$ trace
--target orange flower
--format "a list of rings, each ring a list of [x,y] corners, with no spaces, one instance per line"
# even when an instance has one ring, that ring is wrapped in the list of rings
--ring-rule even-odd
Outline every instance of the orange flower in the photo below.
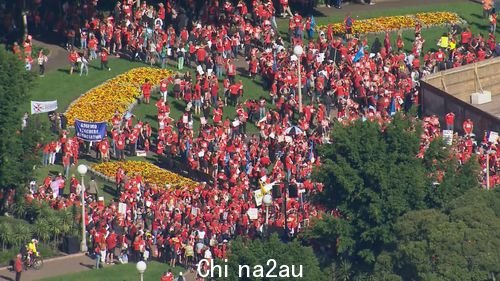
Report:
[[[354,21],[353,28],[353,32],[362,34],[371,33],[375,33],[414,28],[418,20],[425,27],[440,25],[459,23],[465,22],[455,13],[447,12],[430,12],[428,13],[419,13],[415,15],[394,16],[388,17],[383,17]],[[345,30],[343,23],[336,23],[332,24],[333,34],[343,34]],[[321,30],[326,31],[328,28],[327,24],[317,27]]]
[[[119,75],[92,89],[83,95],[70,105],[65,114],[68,120],[68,125],[73,125],[75,119],[92,122],[106,121],[110,122],[116,111],[123,115],[129,107],[141,94],[140,86],[147,80],[154,84],[158,84],[163,79],[172,75],[171,71],[167,70],[144,67],[133,69],[123,74]]]
[[[143,179],[146,183],[156,184],[160,187],[165,187],[168,185],[175,188],[187,187],[194,188],[198,183],[188,178],[186,178],[177,174],[161,168],[148,162],[142,161],[127,161],[123,162],[105,162],[98,164],[92,166],[93,170],[107,177],[114,178],[119,167],[121,167],[130,175],[140,174]]]

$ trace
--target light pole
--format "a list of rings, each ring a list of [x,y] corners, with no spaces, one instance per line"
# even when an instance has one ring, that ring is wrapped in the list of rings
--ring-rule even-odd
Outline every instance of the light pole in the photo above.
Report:
[[[265,221],[266,229],[267,229],[269,218],[268,210],[270,205],[272,204],[272,196],[270,194],[266,194],[263,198],[263,202],[266,208],[266,216]]]
[[[298,45],[297,44],[294,48],[293,53],[297,56],[298,60],[298,86],[299,106],[299,112],[302,113],[302,96],[301,69],[301,57],[303,53],[303,49],[302,46]]]
[[[136,268],[140,274],[140,280],[143,281],[143,275],[146,269],[147,269],[147,265],[144,261],[140,261],[136,264]]]
[[[24,29],[24,39],[26,39],[28,35],[28,27],[27,16],[28,12],[27,11],[23,11],[22,14],[23,23]]]
[[[86,233],[85,214],[85,199],[84,195],[85,191],[84,181],[84,177],[88,170],[87,166],[83,164],[80,164],[77,168],[78,173],[80,174],[82,179],[81,186],[82,186],[81,190],[81,194],[82,214],[82,232],[81,251],[86,253],[88,249],[86,241]]]
[[[486,154],[486,186],[487,190],[490,190],[490,165],[489,167],[490,154],[494,154],[497,152],[494,150],[488,150]]]

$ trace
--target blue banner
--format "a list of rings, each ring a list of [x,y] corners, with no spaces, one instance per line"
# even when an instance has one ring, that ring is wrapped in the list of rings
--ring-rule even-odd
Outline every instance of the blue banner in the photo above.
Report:
[[[75,128],[76,136],[81,139],[85,141],[99,141],[103,139],[107,136],[107,122],[88,122],[77,120],[75,118]]]

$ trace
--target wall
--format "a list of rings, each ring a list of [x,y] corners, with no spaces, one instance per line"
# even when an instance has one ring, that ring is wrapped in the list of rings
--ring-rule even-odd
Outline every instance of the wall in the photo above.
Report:
[[[463,121],[469,118],[474,122],[474,132],[477,136],[476,139],[482,139],[485,131],[493,131],[500,132],[500,119],[475,107],[468,103],[463,101],[432,85],[425,81],[421,81],[420,99],[422,108],[421,108],[423,115],[438,115],[441,122],[441,127],[445,129],[444,116],[449,112],[455,113],[455,122],[454,127],[456,131],[463,133],[462,127]]]
[[[429,75],[422,80],[426,81],[429,84],[452,95],[457,98],[467,103],[470,103],[470,97],[472,93],[478,92],[482,89],[492,92],[492,97],[500,95],[500,76],[496,73],[500,73],[500,57],[491,59],[477,63],[443,71]]]

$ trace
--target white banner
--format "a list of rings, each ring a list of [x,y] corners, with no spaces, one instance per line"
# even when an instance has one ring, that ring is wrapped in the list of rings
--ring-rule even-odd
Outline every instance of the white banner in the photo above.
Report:
[[[31,101],[31,114],[36,114],[49,112],[57,110],[58,106],[57,104],[57,100],[53,100],[55,101]]]
[[[447,145],[452,145],[453,141],[453,130],[443,130],[443,139]]]
[[[127,209],[127,205],[124,203],[120,202],[118,205],[118,213],[124,215],[126,215]]]
[[[492,131],[490,131],[488,135],[488,141],[492,143],[492,144],[496,144],[498,140],[499,136],[498,132]]]

